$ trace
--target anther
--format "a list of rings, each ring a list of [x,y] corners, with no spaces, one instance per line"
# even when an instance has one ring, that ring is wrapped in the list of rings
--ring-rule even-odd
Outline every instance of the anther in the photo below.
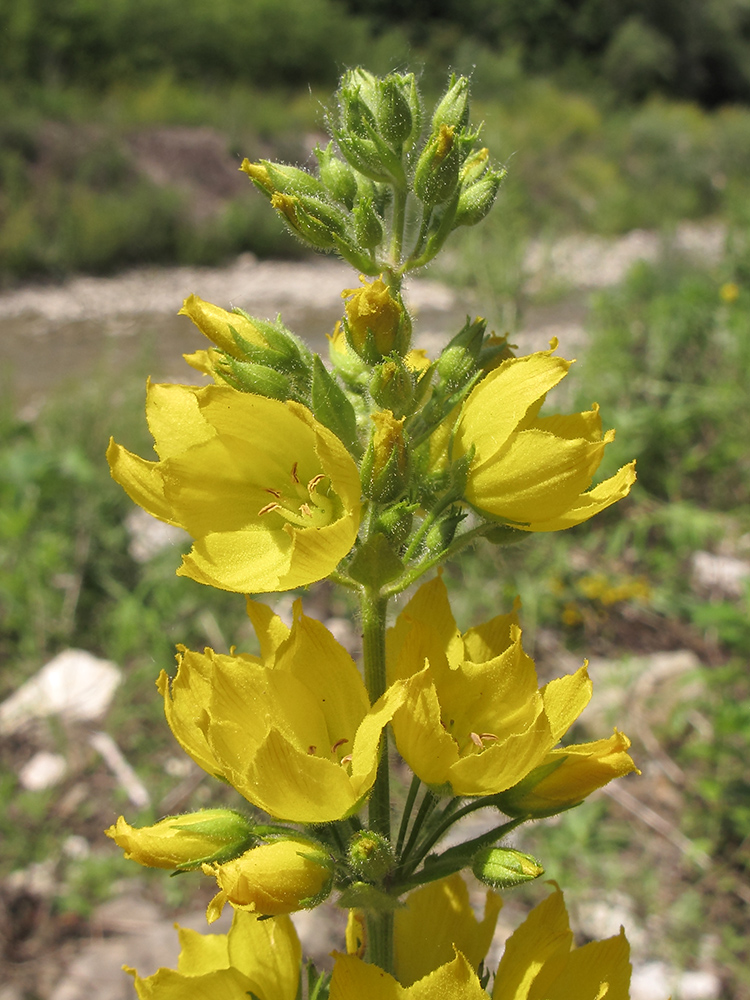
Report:
[[[307,749],[307,754],[310,755],[314,755],[317,749],[315,745],[309,745]]]
[[[341,746],[349,742],[348,738],[340,738],[331,748],[331,754],[335,753],[336,750]]]
[[[258,511],[258,516],[268,513],[274,510],[281,509],[281,505],[275,502],[272,502],[262,508]]]
[[[291,478],[295,484],[299,484],[300,482],[297,472],[298,466],[298,462],[294,462],[291,472]]]

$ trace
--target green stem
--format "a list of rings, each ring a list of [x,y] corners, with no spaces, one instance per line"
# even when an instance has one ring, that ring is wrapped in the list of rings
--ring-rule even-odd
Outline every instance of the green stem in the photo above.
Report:
[[[407,842],[402,853],[398,858],[399,862],[403,865],[404,861],[408,858],[418,838],[419,833],[424,823],[434,809],[438,801],[435,795],[428,789],[427,789],[422,800],[419,810],[415,819]]]
[[[365,682],[371,704],[375,703],[386,690],[385,634],[386,624],[387,598],[382,596],[379,591],[364,587],[361,593],[361,609],[363,632],[363,654]],[[376,779],[371,792],[369,803],[369,828],[390,841],[391,832],[390,813],[390,783],[387,730],[383,730],[381,741]],[[393,913],[388,911],[366,910],[368,940],[367,947],[368,960],[388,972],[393,971]]]
[[[399,268],[402,250],[405,225],[406,212],[407,192],[405,187],[394,186],[392,223],[391,256],[392,266],[395,270]],[[402,275],[398,274],[397,279],[400,287]]]
[[[377,965],[383,970],[392,974],[393,970],[393,934],[394,916],[393,911],[383,911],[367,910],[367,941],[366,958],[369,963]]]
[[[365,588],[361,597],[361,608],[363,632],[363,652],[365,683],[371,704],[375,703],[386,691],[385,634],[387,599],[375,591]],[[387,734],[383,731],[377,775],[369,801],[369,828],[390,840],[390,797]]]
[[[399,857],[408,827],[408,825],[421,781],[415,773],[412,779],[407,795],[403,811],[399,829],[395,851],[396,856]]]

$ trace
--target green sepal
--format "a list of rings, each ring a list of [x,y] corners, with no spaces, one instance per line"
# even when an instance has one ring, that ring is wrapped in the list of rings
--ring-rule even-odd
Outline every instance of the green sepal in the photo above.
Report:
[[[325,188],[320,180],[302,169],[286,164],[273,162],[266,160],[260,160],[261,164],[265,167],[268,175],[276,190],[286,194],[301,196],[302,195],[320,197],[325,195]]]
[[[500,524],[489,527],[483,534],[483,537],[487,539],[490,543],[500,546],[504,546],[516,544],[529,539],[529,533],[509,525]]]
[[[240,391],[275,399],[285,401],[291,398],[293,394],[292,380],[284,374],[264,365],[249,361],[240,361],[225,354],[217,368],[218,374],[231,386]]]
[[[441,125],[445,124],[459,131],[468,125],[470,114],[469,95],[470,91],[469,80],[466,76],[457,77],[451,73],[447,90],[436,106],[433,115],[431,126],[432,133],[438,131]]]
[[[339,907],[350,909],[354,908],[361,909],[368,909],[383,912],[392,911],[403,908],[405,904],[396,897],[385,892],[370,883],[362,882],[354,882],[345,888],[340,894],[336,902]]]
[[[382,222],[373,208],[372,199],[365,197],[357,200],[353,210],[354,228],[358,245],[370,250],[379,246],[383,239],[384,232]]]
[[[395,551],[390,541],[385,535],[378,533],[373,535],[356,549],[347,571],[350,576],[357,581],[373,588],[377,588],[397,578],[404,571],[404,564]]]
[[[402,89],[402,78],[392,74],[379,82],[377,95],[376,116],[379,132],[392,149],[399,151],[406,139],[412,134],[412,118],[409,102]]]
[[[314,152],[318,161],[320,178],[328,193],[338,201],[346,205],[351,211],[358,191],[357,179],[349,164],[340,159],[334,152],[333,143],[329,143],[325,149],[316,146]]]
[[[363,450],[357,435],[357,426],[355,410],[347,395],[330,372],[326,368],[318,354],[313,356],[313,368],[311,393],[312,409],[316,419],[334,433],[353,455],[361,455]]]

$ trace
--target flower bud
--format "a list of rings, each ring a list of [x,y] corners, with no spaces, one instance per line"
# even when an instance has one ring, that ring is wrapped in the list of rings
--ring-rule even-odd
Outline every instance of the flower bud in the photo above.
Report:
[[[419,505],[406,501],[402,501],[384,509],[378,516],[373,530],[386,536],[391,543],[397,547],[404,543],[409,535],[413,521],[413,516]]]
[[[291,165],[263,160],[261,163],[275,190],[285,194],[304,196],[319,197],[325,194],[324,184],[320,180],[304,170]]]
[[[560,813],[578,804],[592,792],[615,778],[623,776],[638,769],[627,752],[630,742],[626,735],[615,729],[613,736],[606,739],[566,747],[550,752],[544,762],[517,785],[499,794],[495,800],[501,811],[511,817],[528,816],[534,818],[542,818]]]
[[[464,226],[473,226],[480,222],[491,210],[501,183],[505,176],[505,170],[500,171],[489,171],[480,179],[461,191],[453,222],[453,227]]]
[[[512,849],[500,848],[486,848],[476,853],[472,860],[472,872],[479,881],[495,889],[508,889],[536,879],[544,873],[544,868],[531,856]]]
[[[335,154],[332,142],[324,150],[317,146],[314,152],[318,160],[320,178],[327,191],[337,200],[343,203],[351,210],[357,193],[357,180],[354,173],[349,165]]]
[[[358,877],[367,883],[380,883],[385,876],[393,869],[395,861],[391,845],[385,837],[373,831],[364,830],[355,834],[351,839],[348,851],[350,865]]]
[[[258,839],[253,834],[254,827],[245,816],[230,809],[207,809],[200,812],[167,817],[150,827],[136,828],[129,825],[122,816],[104,833],[125,851],[125,857],[148,867],[182,870],[197,868],[203,863],[227,861],[239,855]]]
[[[260,329],[248,318],[240,313],[230,312],[201,299],[192,293],[184,301],[178,315],[188,316],[199,330],[220,349],[233,357],[241,359],[246,356],[233,332],[234,331],[243,339],[254,346],[262,348],[267,347],[267,343]]]
[[[292,397],[292,380],[285,374],[269,366],[249,361],[240,361],[231,357],[216,360],[214,370],[224,381],[239,391],[284,401]]]
[[[470,185],[478,181],[489,165],[489,151],[486,147],[475,151],[468,156],[462,165],[459,176],[460,183],[464,186]]]
[[[244,158],[239,169],[247,174],[253,183],[259,191],[269,198],[277,191],[271,179],[265,166],[261,163],[252,163],[248,158]]]
[[[370,249],[376,248],[383,241],[383,226],[379,217],[373,208],[372,200],[368,198],[361,198],[355,203],[353,214],[356,239],[360,246]]]
[[[208,905],[207,917],[209,924],[218,919],[226,902],[238,909],[274,916],[316,906],[329,895],[332,885],[332,864],[330,858],[318,844],[301,838],[276,840],[251,849],[226,864],[203,864],[204,873],[215,876],[220,890]]]
[[[335,248],[336,242],[332,229],[327,220],[322,219],[320,210],[322,203],[317,204],[312,212],[304,205],[299,197],[286,195],[278,192],[272,196],[271,203],[292,231],[304,241],[321,250],[330,250]]]
[[[386,502],[396,499],[404,490],[408,482],[408,457],[403,432],[404,419],[397,420],[389,410],[372,413],[372,420],[375,426],[360,469],[363,492],[372,499],[378,502]]]
[[[447,92],[438,103],[434,111],[432,121],[432,132],[436,132],[444,125],[460,131],[468,125],[470,112],[469,105],[469,79],[464,76],[456,77],[452,75]]]
[[[451,126],[442,124],[437,132],[431,136],[420,155],[415,171],[414,180],[414,191],[424,204],[430,206],[443,203],[449,199],[454,192],[458,183],[460,160],[459,146],[455,139],[455,129]]]
[[[384,409],[390,410],[397,416],[402,416],[406,413],[413,396],[413,379],[408,368],[402,359],[398,357],[390,357],[375,367],[372,373],[369,386],[370,394],[377,404]]]
[[[466,324],[442,351],[437,363],[437,371],[445,390],[452,392],[464,385],[476,371],[478,358],[482,347],[487,322],[480,317],[469,323],[468,318]]]
[[[392,74],[379,82],[376,110],[377,125],[380,133],[385,140],[393,149],[399,150],[412,131],[412,118],[408,99],[402,89],[402,78]]]
[[[369,363],[373,364],[394,351],[403,355],[408,349],[411,331],[408,314],[399,299],[393,297],[387,285],[379,278],[371,282],[365,281],[364,276],[359,276],[364,286],[358,289],[347,289],[342,292],[342,297],[347,298],[345,327],[349,346]]]

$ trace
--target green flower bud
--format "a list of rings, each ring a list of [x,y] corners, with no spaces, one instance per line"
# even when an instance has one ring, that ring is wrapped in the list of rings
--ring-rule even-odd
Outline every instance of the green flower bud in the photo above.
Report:
[[[434,111],[432,121],[432,132],[437,132],[444,124],[459,131],[468,125],[470,112],[469,105],[469,81],[467,77],[461,76],[457,78],[452,74],[447,92],[438,103]]]
[[[363,492],[376,502],[383,503],[395,500],[402,494],[408,483],[409,465],[406,443],[403,434],[403,419],[397,420],[389,410],[375,412],[372,416],[374,427],[360,470]]]
[[[489,164],[489,150],[485,147],[470,154],[466,159],[460,171],[459,178],[462,187],[475,183],[483,174]]]
[[[252,163],[249,159],[245,158],[240,166],[240,170],[248,175],[254,184],[266,197],[271,198],[276,190],[265,166],[259,163]]]
[[[261,164],[265,169],[267,175],[275,190],[287,194],[300,196],[304,195],[318,197],[324,194],[324,187],[320,180],[302,169],[290,165],[262,160]]]
[[[377,124],[380,133],[391,148],[398,150],[410,135],[412,130],[412,117],[408,99],[403,91],[402,78],[392,74],[381,81],[378,90],[378,99],[376,109]]]
[[[450,393],[465,384],[477,371],[477,362],[483,343],[486,324],[485,319],[477,318],[473,323],[468,321],[462,329],[442,351],[437,363],[437,371],[442,383],[441,391]]]
[[[531,856],[512,849],[500,848],[486,848],[478,852],[472,859],[472,872],[479,881],[495,889],[508,889],[536,879],[544,873],[544,868]]]
[[[452,507],[443,514],[439,518],[430,528],[424,540],[424,547],[427,554],[434,557],[445,552],[452,542],[458,527],[468,514],[459,507]]]
[[[393,869],[395,861],[391,845],[385,837],[373,831],[363,830],[355,834],[350,841],[348,852],[349,860],[351,867],[360,880],[370,883],[380,883],[387,874]]]
[[[345,328],[348,345],[369,364],[375,364],[385,356],[395,352],[402,355],[408,350],[411,333],[410,318],[399,297],[395,298],[386,284],[379,278],[372,282],[365,282],[361,275],[363,286],[357,289],[345,289],[341,296],[347,298]]]
[[[336,244],[329,228],[319,219],[309,214],[300,203],[298,198],[277,192],[272,196],[271,203],[292,232],[304,241],[321,250],[333,250]]]
[[[284,401],[289,399],[293,394],[293,384],[291,379],[285,374],[265,365],[249,361],[241,361],[226,355],[223,359],[217,361],[214,366],[215,371],[230,385],[240,391]]]
[[[199,812],[167,817],[149,827],[137,828],[130,826],[121,815],[115,824],[105,831],[125,853],[125,857],[145,866],[178,870],[194,869],[207,862],[226,862],[238,856],[258,841],[251,822],[240,813],[227,809],[207,809]]]
[[[455,129],[451,126],[443,124],[439,129],[428,141],[419,157],[415,171],[414,188],[416,194],[424,204],[429,206],[443,203],[449,199],[457,187],[460,162],[459,148],[455,138]]]
[[[476,182],[465,188],[461,192],[453,222],[453,227],[476,225],[488,214],[494,203],[498,190],[507,172],[503,171],[489,171]]]
[[[337,200],[343,203],[351,210],[358,190],[356,177],[350,166],[336,155],[333,149],[333,144],[329,143],[325,149],[316,146],[315,153],[318,160],[320,178],[327,191]]]
[[[382,242],[384,233],[382,222],[373,208],[372,200],[368,198],[362,198],[356,202],[353,213],[355,234],[358,244],[368,249],[374,249]]]
[[[390,410],[398,417],[404,416],[408,409],[413,397],[413,378],[405,364],[400,358],[387,358],[373,370],[369,386],[371,396],[381,408]]]
[[[374,530],[385,535],[394,546],[398,547],[408,538],[413,522],[413,516],[420,505],[403,501],[388,507],[379,514]]]
[[[354,169],[362,173],[367,177],[378,182],[390,182],[392,178],[391,174],[383,163],[383,158],[377,144],[371,139],[362,137],[351,132],[347,133],[342,130],[335,130],[334,135],[343,156]]]

